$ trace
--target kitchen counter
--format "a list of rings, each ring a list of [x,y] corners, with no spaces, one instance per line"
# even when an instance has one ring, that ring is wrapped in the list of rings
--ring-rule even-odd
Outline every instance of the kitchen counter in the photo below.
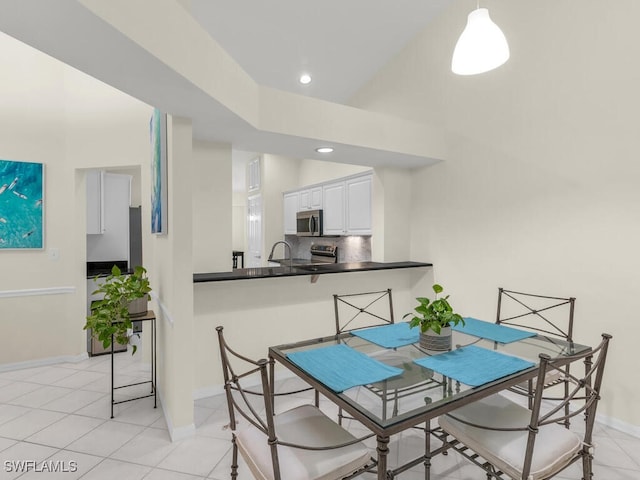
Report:
[[[310,276],[340,273],[412,268],[431,267],[432,263],[415,262],[411,261],[397,262],[372,262],[355,262],[326,264],[290,266],[250,268],[238,269],[229,272],[195,273],[193,276],[194,283],[243,280],[261,278],[269,278],[299,276]]]

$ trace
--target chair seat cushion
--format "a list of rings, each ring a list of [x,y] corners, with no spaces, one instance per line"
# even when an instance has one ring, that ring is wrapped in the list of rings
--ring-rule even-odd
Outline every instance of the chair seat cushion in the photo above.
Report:
[[[494,431],[470,426],[460,422],[449,416],[443,415],[438,421],[441,428],[512,478],[521,478],[529,431]],[[578,435],[557,424],[550,424],[539,428],[534,447],[534,452],[529,479],[534,480],[545,478],[565,467],[581,448],[581,440]],[[473,423],[495,427],[525,427],[530,423],[531,411],[497,394],[452,411],[451,415]]]
[[[363,467],[370,461],[371,455],[368,449],[361,441],[353,445],[336,449],[314,451],[282,446],[277,447],[281,476],[283,480],[334,480],[342,478]],[[316,407],[311,405],[303,405],[275,416],[275,430],[280,441],[309,446],[330,446],[351,441],[356,438],[330,419]],[[261,480],[274,480],[271,452],[266,436],[260,431],[251,425],[236,433],[238,448],[255,477]]]

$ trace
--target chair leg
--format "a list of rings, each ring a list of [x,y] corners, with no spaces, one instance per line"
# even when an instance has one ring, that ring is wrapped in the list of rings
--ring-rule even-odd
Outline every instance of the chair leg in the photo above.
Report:
[[[571,428],[570,427],[570,418],[569,420],[570,411],[569,404],[568,401],[564,408],[565,416],[565,420],[564,424],[567,429]],[[566,378],[563,383],[564,383],[564,390],[565,398],[569,397],[569,382]],[[567,374],[568,376],[568,372],[567,370]]]
[[[237,479],[238,473],[237,474],[238,466],[238,448],[237,446],[235,434],[234,434],[232,438],[232,446],[233,444],[232,453],[231,478],[233,480]]]
[[[593,478],[592,464],[593,456],[588,450],[588,447],[583,447],[583,453],[582,457],[583,467],[583,475],[582,480],[592,480]]]

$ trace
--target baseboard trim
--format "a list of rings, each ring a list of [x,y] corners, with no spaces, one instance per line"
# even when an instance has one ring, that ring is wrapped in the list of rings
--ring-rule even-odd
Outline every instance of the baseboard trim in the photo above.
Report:
[[[596,417],[596,421],[606,426],[610,427],[637,438],[640,438],[640,426],[636,426],[618,419],[597,413]]]
[[[158,389],[158,394],[164,417],[170,437],[172,442],[177,442],[194,436],[196,432],[196,428],[194,423],[184,426],[178,427],[174,427],[169,413],[166,408],[164,408],[165,402],[164,404],[162,392]]]
[[[72,286],[67,287],[56,287],[46,288],[30,289],[10,290],[0,291],[0,298],[9,298],[16,297],[33,296],[52,295],[67,294],[76,293],[76,287]]]
[[[214,385],[216,386],[204,387],[193,391],[193,399],[198,400],[209,397],[218,395],[224,393],[224,389],[223,385]]]
[[[87,352],[73,356],[65,356],[51,357],[26,361],[0,365],[0,372],[4,372],[44,366],[48,366],[63,363],[78,363],[89,358]]]

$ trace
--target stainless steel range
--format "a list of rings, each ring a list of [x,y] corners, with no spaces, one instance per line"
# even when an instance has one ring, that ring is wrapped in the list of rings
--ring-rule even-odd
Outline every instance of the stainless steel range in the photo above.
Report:
[[[337,263],[338,253],[338,247],[333,244],[312,244],[310,248],[311,259],[309,263],[314,264],[324,264]]]

